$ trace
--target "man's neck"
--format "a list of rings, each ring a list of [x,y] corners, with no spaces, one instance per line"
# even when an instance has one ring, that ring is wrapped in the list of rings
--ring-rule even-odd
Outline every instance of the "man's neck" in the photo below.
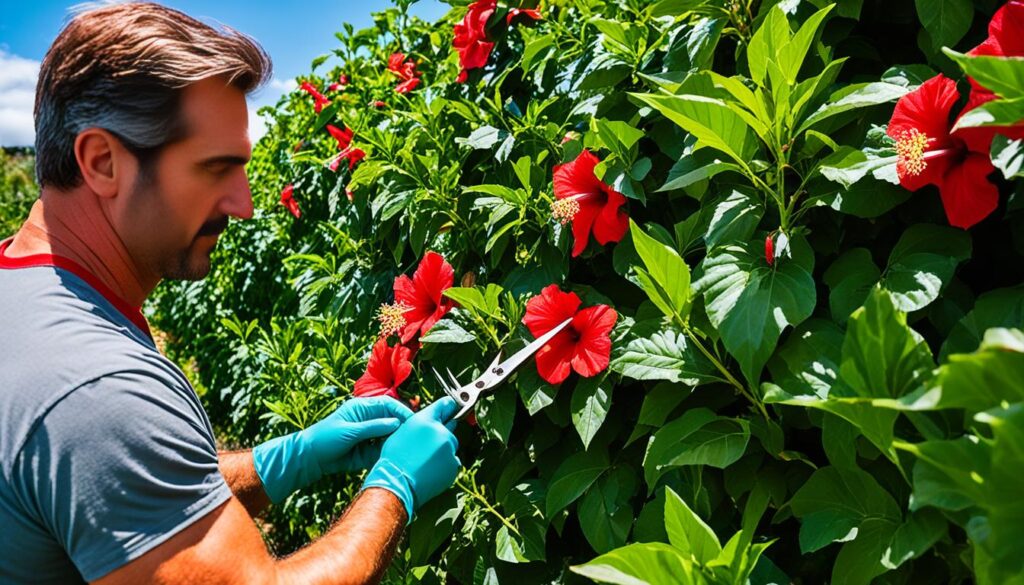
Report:
[[[39,254],[50,254],[67,258],[78,263],[131,306],[139,308],[158,283],[158,278],[144,276],[138,268],[101,207],[98,198],[90,193],[76,191],[68,192],[57,192],[44,188],[42,195],[32,208],[29,216],[17,233],[5,254],[11,258]]]

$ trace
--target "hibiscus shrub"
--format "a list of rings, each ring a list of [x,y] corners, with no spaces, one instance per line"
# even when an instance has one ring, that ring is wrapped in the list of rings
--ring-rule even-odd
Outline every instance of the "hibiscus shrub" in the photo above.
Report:
[[[346,27],[333,54],[317,57],[298,89],[264,112],[271,124],[249,167],[258,210],[251,221],[233,223],[220,242],[209,279],[164,286],[150,309],[171,354],[187,365],[224,444],[245,446],[313,423],[349,395],[390,395],[418,407],[440,397],[452,377],[468,382],[501,350],[507,354],[571,319],[515,376],[486,395],[458,431],[463,471],[453,489],[420,509],[386,581],[393,583],[821,583],[1023,583],[1024,345],[1024,207],[1018,178],[1024,158],[1024,2],[838,0],[554,0],[543,3],[452,0],[450,13],[434,24],[409,16],[410,0],[401,0],[362,32]],[[270,511],[264,526],[267,539],[283,554],[323,532],[360,485],[354,477],[330,478]]]

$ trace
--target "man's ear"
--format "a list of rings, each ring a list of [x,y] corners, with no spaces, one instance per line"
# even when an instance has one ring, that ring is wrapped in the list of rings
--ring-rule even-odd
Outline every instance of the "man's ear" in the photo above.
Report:
[[[75,157],[84,181],[91,190],[101,197],[112,198],[118,194],[119,186],[124,183],[126,173],[130,172],[132,156],[122,144],[118,138],[108,131],[100,128],[87,128],[77,135],[74,145]]]

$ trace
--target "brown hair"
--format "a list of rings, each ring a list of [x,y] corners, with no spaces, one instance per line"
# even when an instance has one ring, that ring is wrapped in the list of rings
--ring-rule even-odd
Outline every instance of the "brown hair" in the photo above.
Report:
[[[149,2],[132,2],[95,8],[76,14],[60,32],[43,60],[37,84],[34,111],[36,138],[36,172],[39,185],[67,189],[80,185],[81,175],[72,148],[79,132],[91,127],[102,127],[117,136],[145,167],[164,146],[183,137],[185,130],[180,119],[179,106],[181,91],[192,83],[215,76],[225,76],[229,83],[248,94],[271,78],[271,59],[255,40],[228,27],[214,28],[176,10]]]

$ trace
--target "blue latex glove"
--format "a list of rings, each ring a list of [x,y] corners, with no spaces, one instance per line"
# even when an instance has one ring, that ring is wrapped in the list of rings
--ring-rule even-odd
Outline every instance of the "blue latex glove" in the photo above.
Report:
[[[326,475],[347,471],[360,471],[368,468],[378,461],[381,450],[380,442],[368,440],[388,436],[412,415],[412,411],[398,401],[388,397],[382,397],[349,398],[329,416],[304,430],[265,442],[253,449],[255,469],[262,482],[266,493],[274,504],[282,501],[293,492],[309,485]]]
[[[392,435],[384,443],[379,460],[367,475],[363,488],[378,487],[391,491],[402,501],[408,514],[407,518],[410,523],[415,510],[453,485],[461,464],[455,453],[459,443],[452,433],[457,423],[450,419],[458,412],[458,405],[451,397],[444,397],[412,416]]]

